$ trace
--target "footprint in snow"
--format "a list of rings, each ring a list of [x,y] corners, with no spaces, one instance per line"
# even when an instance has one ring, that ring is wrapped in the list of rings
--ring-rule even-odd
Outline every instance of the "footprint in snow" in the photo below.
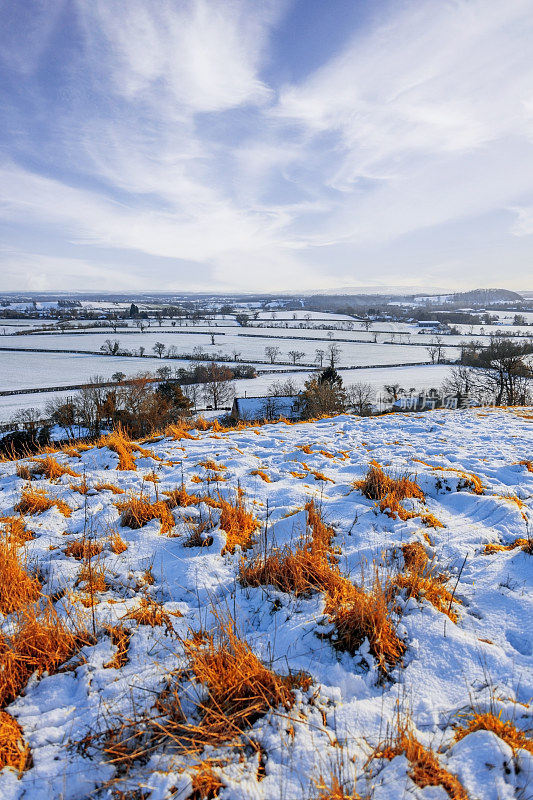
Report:
[[[513,630],[508,630],[506,633],[507,640],[514,649],[522,655],[527,656],[532,655],[533,651],[532,642],[528,636]]]

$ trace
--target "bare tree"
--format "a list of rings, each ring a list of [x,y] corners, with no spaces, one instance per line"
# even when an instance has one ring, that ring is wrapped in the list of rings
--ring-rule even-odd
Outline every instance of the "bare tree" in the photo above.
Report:
[[[438,352],[438,348],[436,344],[432,341],[427,347],[426,349],[430,358],[432,363],[436,362]]]
[[[106,339],[103,345],[101,345],[100,350],[105,353],[111,355],[117,355],[120,348],[120,344],[118,340],[114,340]]]
[[[123,381],[126,376],[126,374],[121,371],[116,371],[118,372],[113,373],[111,377],[113,381],[120,383]]]
[[[293,396],[299,394],[300,390],[297,384],[293,378],[288,378],[284,380],[276,381],[269,386],[268,394],[272,396]]]
[[[229,368],[213,363],[207,367],[206,374],[206,380],[203,386],[203,394],[206,404],[212,405],[215,410],[219,409],[221,405],[233,399],[235,392],[234,384],[232,383],[233,373]]]
[[[209,330],[208,335],[209,336],[211,341],[211,345],[215,345],[215,332]]]
[[[325,350],[318,348],[317,348],[315,352],[315,362],[319,364],[320,368],[322,368],[325,355]]]
[[[297,364],[295,363],[300,360],[306,354],[302,351],[294,350],[292,350],[288,352],[289,357],[292,359],[293,364]]]
[[[341,351],[339,345],[333,344],[328,345],[327,350],[327,357],[330,363],[331,368],[334,368],[337,363],[340,361]]]
[[[367,333],[370,329],[372,325],[372,320],[368,319],[364,319],[363,322],[363,326],[366,332],[367,330]]]
[[[165,344],[161,342],[156,342],[152,348],[153,352],[157,354],[159,358],[163,358],[162,357],[166,348]]]
[[[239,351],[235,349],[232,350],[232,355],[235,362],[237,362],[238,361],[240,356],[241,356],[241,351]]]
[[[280,352],[280,348],[277,346],[266,346],[265,349],[265,355],[270,359],[270,363],[274,363],[276,359]]]
[[[375,396],[373,387],[369,383],[357,382],[348,387],[347,391],[348,401],[358,415],[368,415],[371,411]]]
[[[141,333],[144,332],[145,328],[146,328],[146,324],[145,320],[141,319],[137,319],[135,322],[136,327],[140,328]]]

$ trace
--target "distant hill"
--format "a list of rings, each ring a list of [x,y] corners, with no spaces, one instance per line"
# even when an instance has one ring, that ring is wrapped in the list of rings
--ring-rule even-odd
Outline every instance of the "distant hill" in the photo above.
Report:
[[[451,295],[449,301],[455,304],[460,303],[462,304],[483,306],[496,303],[507,302],[522,302],[523,298],[520,294],[506,289],[478,289]]]

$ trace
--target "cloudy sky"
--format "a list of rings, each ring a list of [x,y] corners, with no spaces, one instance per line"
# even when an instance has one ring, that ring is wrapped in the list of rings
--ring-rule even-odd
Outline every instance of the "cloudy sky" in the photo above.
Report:
[[[0,0],[0,290],[299,290],[395,286],[437,288],[507,287],[513,289],[533,289],[533,0],[165,0]]]

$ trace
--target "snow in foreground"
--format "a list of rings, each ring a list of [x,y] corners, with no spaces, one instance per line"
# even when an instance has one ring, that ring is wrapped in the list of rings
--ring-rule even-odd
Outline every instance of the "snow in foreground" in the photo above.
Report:
[[[526,747],[512,747],[493,732],[479,729],[457,740],[456,729],[488,711],[526,733],[531,727],[533,645],[530,554],[521,546],[504,549],[530,533],[533,486],[531,409],[444,411],[363,419],[347,416],[294,425],[280,423],[230,432],[192,432],[199,438],[159,439],[134,452],[136,470],[118,470],[118,454],[105,446],[56,457],[81,477],[65,474],[54,481],[35,475],[30,484],[20,464],[0,464],[1,515],[11,517],[24,489],[41,489],[73,510],[68,517],[56,505],[40,514],[26,514],[26,524],[36,537],[27,542],[26,570],[39,574],[43,592],[53,598],[58,613],[69,620],[83,613],[91,639],[53,674],[32,675],[23,691],[6,709],[19,723],[31,752],[31,766],[19,777],[9,767],[0,772],[0,798],[28,800],[111,798],[258,800],[304,800],[321,796],[317,784],[339,778],[351,798],[356,776],[358,796],[389,800],[401,798],[495,800],[532,797],[533,755]],[[370,590],[375,562],[384,582],[406,569],[402,545],[419,542],[435,576],[445,574],[452,599],[443,611],[431,604],[423,592],[410,598],[399,592],[388,614],[405,652],[384,670],[367,638],[351,653],[333,647],[330,616],[323,593],[294,594],[269,586],[242,586],[238,566],[275,547],[296,546],[306,531],[306,505],[311,499],[335,534],[332,546],[341,574]],[[160,739],[136,758],[114,764],[109,745],[113,731],[153,726],[170,685],[180,694],[183,713],[194,718],[207,694],[187,670],[193,641],[205,647],[205,636],[230,618],[255,655],[279,676],[307,672],[311,680],[294,689],[292,706],[272,708],[249,724],[238,741],[184,751],[178,740]],[[252,550],[230,552],[218,509],[201,501],[174,507],[169,527],[156,518],[133,530],[116,505],[142,493],[155,502],[183,484],[189,495],[233,498],[239,485],[261,527],[254,533]],[[365,476],[371,461],[379,463],[387,474],[415,479],[426,499],[404,499],[405,519],[391,516],[352,484]],[[395,742],[403,724],[465,792],[441,784],[420,787],[406,752],[376,758],[376,749]],[[80,574],[83,565],[73,544],[86,538],[103,548],[90,563],[106,580],[89,607]],[[200,763],[207,762],[219,788],[204,796],[193,781]],[[135,619],[136,610],[154,601],[163,615],[154,627]],[[2,633],[8,637],[16,625],[15,614],[2,617]],[[122,651],[112,628],[125,629],[129,642]],[[72,490],[86,481],[87,494]],[[193,546],[195,529],[204,546]],[[114,484],[124,495],[102,487]],[[117,532],[126,547],[117,548]]]

